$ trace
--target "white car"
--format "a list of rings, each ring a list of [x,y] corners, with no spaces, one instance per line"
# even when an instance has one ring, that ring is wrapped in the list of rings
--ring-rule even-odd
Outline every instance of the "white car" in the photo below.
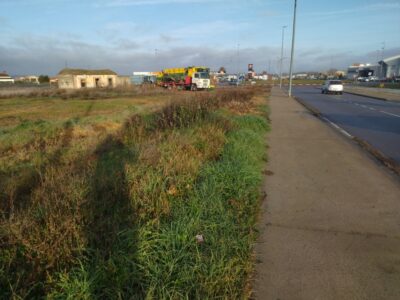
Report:
[[[321,93],[324,94],[330,94],[328,93],[337,94],[342,94],[343,92],[343,83],[339,80],[327,80],[324,84],[321,89]]]

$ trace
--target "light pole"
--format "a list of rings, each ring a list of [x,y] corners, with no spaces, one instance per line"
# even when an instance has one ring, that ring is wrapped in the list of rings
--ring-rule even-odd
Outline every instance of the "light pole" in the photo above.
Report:
[[[158,59],[157,55],[158,49],[156,49],[158,48],[154,49],[155,58],[156,70],[157,72],[158,64]]]
[[[295,36],[296,18],[297,0],[295,0],[294,3],[294,9],[293,24],[292,37],[291,56],[290,64],[289,77],[289,93],[288,91],[289,98],[292,94],[292,78],[293,64],[294,52]]]
[[[382,46],[381,51],[382,49],[381,56],[381,69],[380,67],[381,71],[380,70],[381,75],[380,73],[382,79],[385,79],[386,77],[386,73],[384,78],[383,76],[383,65],[384,61],[383,63],[384,58],[385,42],[382,42]]]
[[[286,26],[282,26],[282,40],[281,51],[280,68],[280,88],[282,88],[282,70],[283,58],[284,42],[284,29],[288,27]]]
[[[237,81],[239,78],[239,68],[240,62],[239,49],[240,45],[238,42],[237,47]]]

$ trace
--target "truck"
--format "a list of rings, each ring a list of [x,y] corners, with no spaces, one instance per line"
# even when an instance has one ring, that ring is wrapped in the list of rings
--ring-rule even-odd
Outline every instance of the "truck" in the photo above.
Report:
[[[175,68],[165,69],[161,71],[157,78],[158,85],[169,89],[175,88],[180,89],[184,89],[194,91],[207,89],[211,89],[210,73],[210,69],[206,67],[200,66],[190,66],[185,68]]]

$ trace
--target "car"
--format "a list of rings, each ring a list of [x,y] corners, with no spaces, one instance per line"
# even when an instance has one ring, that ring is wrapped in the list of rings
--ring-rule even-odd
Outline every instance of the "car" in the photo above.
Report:
[[[326,80],[324,84],[321,89],[321,93],[324,94],[331,94],[329,93],[336,94],[342,94],[343,92],[343,85],[342,81],[338,80]]]
[[[362,82],[369,82],[369,78],[367,77],[359,77],[358,76],[357,81]]]
[[[369,81],[376,82],[380,81],[378,80],[380,79],[376,76],[370,76],[369,79]]]

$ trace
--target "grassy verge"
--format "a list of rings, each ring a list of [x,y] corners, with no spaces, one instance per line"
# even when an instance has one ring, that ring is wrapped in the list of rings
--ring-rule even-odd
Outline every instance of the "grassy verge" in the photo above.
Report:
[[[265,152],[265,136],[268,126],[263,109],[256,100],[265,101],[265,92],[252,89],[234,89],[219,93],[186,97],[153,113],[131,116],[118,132],[104,136],[94,149],[87,149],[84,154],[69,156],[67,152],[62,152],[56,162],[50,162],[38,171],[40,176],[36,183],[17,197],[11,191],[3,195],[0,241],[4,246],[0,250],[0,289],[3,297],[30,298],[38,297],[91,299],[96,298],[166,299],[185,298],[221,298],[236,299],[244,296],[247,278],[251,268],[251,250],[255,237],[254,228],[258,207],[261,174]]]

